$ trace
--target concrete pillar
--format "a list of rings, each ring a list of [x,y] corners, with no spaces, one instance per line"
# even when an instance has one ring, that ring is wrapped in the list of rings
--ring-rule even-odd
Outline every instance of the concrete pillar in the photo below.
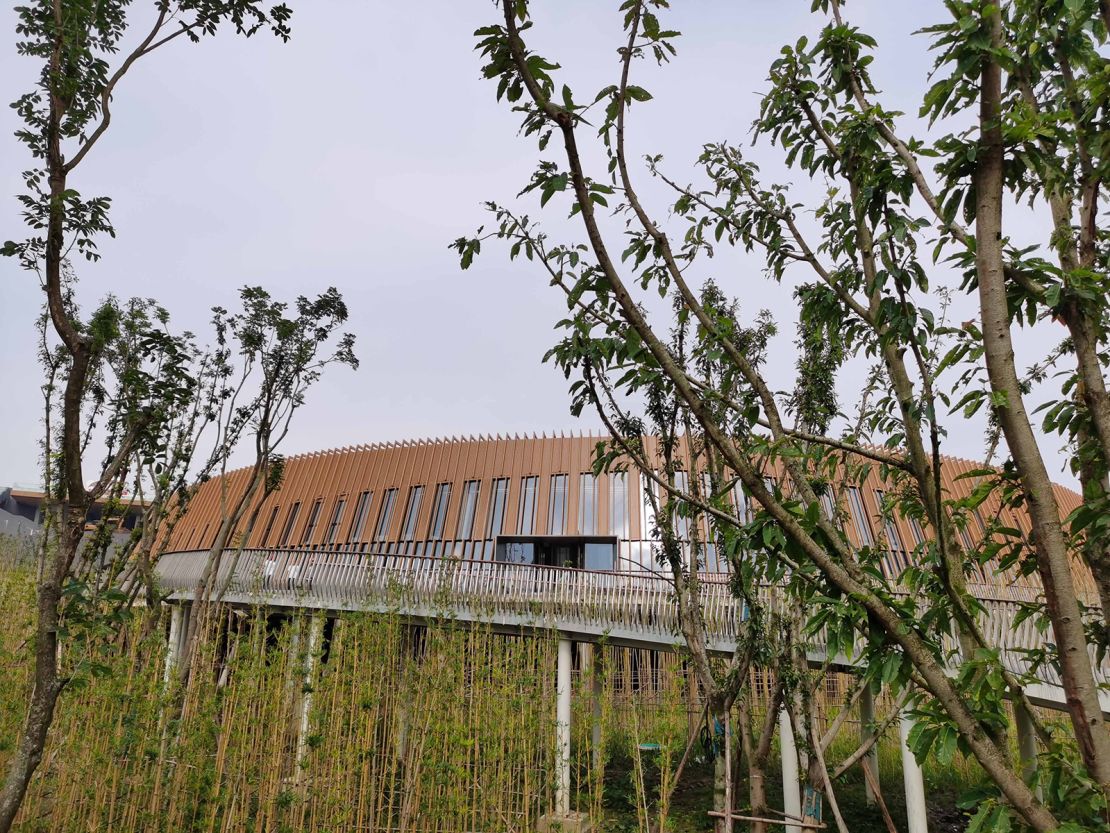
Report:
[[[863,688],[860,699],[860,734],[861,744],[870,741],[874,734],[875,719],[874,710],[874,696],[869,684]],[[876,743],[864,757],[861,763],[871,777],[870,779],[865,777],[865,796],[866,804],[872,807],[876,802],[875,791],[872,787],[872,779],[875,785],[879,785],[878,754]]]
[[[170,611],[170,624],[165,661],[164,682],[168,684],[173,671],[177,666],[180,658],[181,644],[184,638],[183,634],[187,629],[184,619],[184,610],[182,604],[173,604],[168,606]]]
[[[911,718],[903,712],[900,721],[901,750],[907,819],[908,833],[927,833],[927,810],[922,769],[908,746],[908,737],[914,724]]]
[[[572,644],[570,640],[560,638],[557,655],[556,701],[555,800],[551,811],[538,819],[536,826],[537,833],[589,833],[591,827],[588,815],[570,811],[571,720],[571,700]]]
[[[785,814],[790,818],[800,818],[802,809],[798,767],[798,756],[791,719],[786,709],[782,709],[779,714],[779,725],[781,765]],[[786,833],[801,833],[801,828],[794,824],[786,824],[785,829]]]
[[[1035,779],[1037,768],[1037,756],[1038,750],[1037,739],[1031,716],[1022,704],[1014,702],[1014,711],[1017,733],[1019,756],[1022,766],[1022,775],[1027,784],[1032,784]],[[1036,791],[1038,798],[1042,797],[1039,786]]]
[[[299,722],[297,729],[297,742],[294,777],[297,784],[301,783],[303,770],[302,763],[307,751],[307,739],[310,727],[310,717],[316,660],[322,638],[324,622],[324,616],[319,613],[313,613],[308,624],[307,651],[303,672]]]
[[[569,640],[560,639],[558,647],[557,677],[556,742],[556,767],[555,814],[559,816],[569,816],[570,808],[571,681],[572,657],[572,645]]]

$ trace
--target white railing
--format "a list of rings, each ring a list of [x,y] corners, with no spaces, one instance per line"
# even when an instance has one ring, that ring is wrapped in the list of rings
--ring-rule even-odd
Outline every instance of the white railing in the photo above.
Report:
[[[232,552],[224,553],[218,587],[226,585],[225,600],[243,603],[260,603],[333,610],[392,610],[413,615],[533,625],[573,632],[610,633],[644,642],[670,646],[682,640],[673,587],[665,576],[649,573],[600,572],[502,562],[411,555],[290,550],[244,550],[236,563]],[[980,621],[987,641],[998,648],[1007,667],[1022,674],[1028,667],[1025,651],[1042,648],[1051,637],[1037,629],[1033,616],[1017,622],[1022,603],[1037,600],[1039,591],[1031,587],[968,586],[986,609]],[[716,650],[726,650],[736,642],[744,616],[743,602],[732,595],[725,575],[703,575],[700,588],[707,637]],[[176,599],[191,598],[204,567],[207,551],[166,553],[156,567],[163,589]],[[1047,686],[1058,687],[1061,682],[1054,668],[1042,667],[1036,677]],[[1110,684],[1110,667],[1091,653],[1100,683]],[[769,586],[761,591],[766,604],[778,606],[782,596]],[[813,653],[820,655],[824,646],[823,634],[816,634],[811,643]],[[948,638],[944,645],[958,664],[958,647]],[[838,661],[852,664],[854,657],[839,657]]]

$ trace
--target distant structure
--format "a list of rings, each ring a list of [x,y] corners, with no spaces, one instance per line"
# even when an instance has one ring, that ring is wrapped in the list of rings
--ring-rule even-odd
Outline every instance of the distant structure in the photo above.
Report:
[[[38,490],[13,487],[0,487],[0,534],[23,537],[34,536],[41,529],[45,510],[45,492]],[[128,534],[133,530],[141,517],[143,506],[136,500],[127,510],[118,523],[117,533]],[[100,500],[90,507],[87,519],[87,525],[95,525],[101,518],[106,501]]]

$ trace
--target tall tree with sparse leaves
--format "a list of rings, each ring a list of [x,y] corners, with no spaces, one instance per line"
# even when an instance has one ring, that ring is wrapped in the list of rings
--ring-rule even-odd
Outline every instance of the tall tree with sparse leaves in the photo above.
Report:
[[[86,478],[86,418],[89,408],[96,410],[107,355],[121,342],[120,305],[107,301],[86,318],[73,300],[72,257],[97,258],[97,237],[114,234],[109,217],[109,197],[83,195],[75,186],[74,175],[110,129],[112,100],[129,74],[149,55],[179,41],[198,42],[224,28],[246,36],[266,29],[286,40],[290,11],[284,4],[268,8],[257,0],[158,0],[140,8],[124,1],[42,0],[17,7],[18,52],[41,66],[35,87],[12,105],[26,126],[17,133],[36,163],[23,174],[27,190],[19,198],[32,236],[21,242],[7,242],[2,250],[40,278],[49,322],[60,345],[60,362],[53,364],[52,382],[62,394],[57,446],[49,463],[57,510],[51,552],[38,589],[34,685],[24,726],[0,791],[0,833],[9,831],[43,750],[57,699],[67,681],[58,671],[58,644],[65,627],[64,610],[69,580],[80,550],[89,506],[109,492],[135,452],[164,432],[158,422],[179,406],[187,385],[171,376],[145,379],[145,386],[119,388],[110,428],[112,453],[90,482]],[[158,366],[159,345],[142,344],[143,358]],[[131,51],[119,51],[128,35],[138,37]],[[146,11],[145,19],[133,27],[130,20]]]

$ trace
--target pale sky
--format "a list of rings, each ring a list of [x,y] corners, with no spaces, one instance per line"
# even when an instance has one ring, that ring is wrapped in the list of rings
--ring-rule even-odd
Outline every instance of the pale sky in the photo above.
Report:
[[[489,0],[437,0],[416,4],[358,0],[294,2],[291,42],[260,35],[247,41],[227,32],[196,45],[180,42],[140,62],[117,90],[111,129],[70,184],[84,195],[111,195],[117,238],[100,240],[101,263],[79,265],[79,298],[86,309],[105,294],[152,296],[168,308],[178,325],[204,335],[211,305],[234,307],[239,286],[257,283],[288,299],[336,285],[346,298],[362,367],[330,371],[310,395],[283,449],[287,454],[353,444],[434,436],[598,429],[595,420],[571,418],[563,375],[539,360],[557,338],[552,329],[566,305],[538,271],[508,258],[492,243],[468,272],[461,272],[448,242],[487,221],[481,201],[510,202],[527,180],[538,156],[534,141],[516,136],[518,118],[494,98],[494,84],[481,78],[472,30],[498,19]],[[683,182],[696,177],[692,164],[705,141],[746,141],[770,64],[782,44],[818,30],[821,20],[809,14],[810,0],[677,0],[663,25],[682,31],[678,57],[663,71],[645,63],[636,71],[656,100],[633,111],[630,129],[634,154],[664,153],[667,171]],[[41,432],[34,322],[42,301],[36,278],[1,259],[0,347],[4,396],[0,400],[0,484],[38,482],[37,441]],[[532,45],[565,66],[558,79],[568,81],[581,101],[615,80],[620,28],[617,0],[536,0],[537,24]],[[881,41],[874,71],[889,105],[915,114],[931,60],[925,38],[911,33],[944,15],[941,2],[850,2],[849,18]],[[793,367],[793,316],[789,289],[768,283],[754,258],[727,254],[703,266],[751,315],[766,306],[779,317],[782,331],[772,356],[773,378],[787,388]],[[0,109],[0,240],[26,237],[16,200],[29,156],[11,134],[19,126],[11,109]],[[10,7],[1,13],[0,98],[9,103],[31,87],[37,65],[15,55],[15,15]],[[981,425],[953,432],[948,452],[972,458],[982,455]],[[580,230],[563,222],[568,206],[554,199],[543,216],[554,232]],[[774,176],[777,151],[763,142],[754,154]],[[654,215],[666,218],[665,194],[646,187]],[[862,368],[854,368],[843,385],[845,402],[852,402]],[[136,26],[148,20],[148,4],[136,3],[129,12]],[[523,210],[538,214],[536,196],[521,200]],[[563,161],[554,141],[542,158]]]

